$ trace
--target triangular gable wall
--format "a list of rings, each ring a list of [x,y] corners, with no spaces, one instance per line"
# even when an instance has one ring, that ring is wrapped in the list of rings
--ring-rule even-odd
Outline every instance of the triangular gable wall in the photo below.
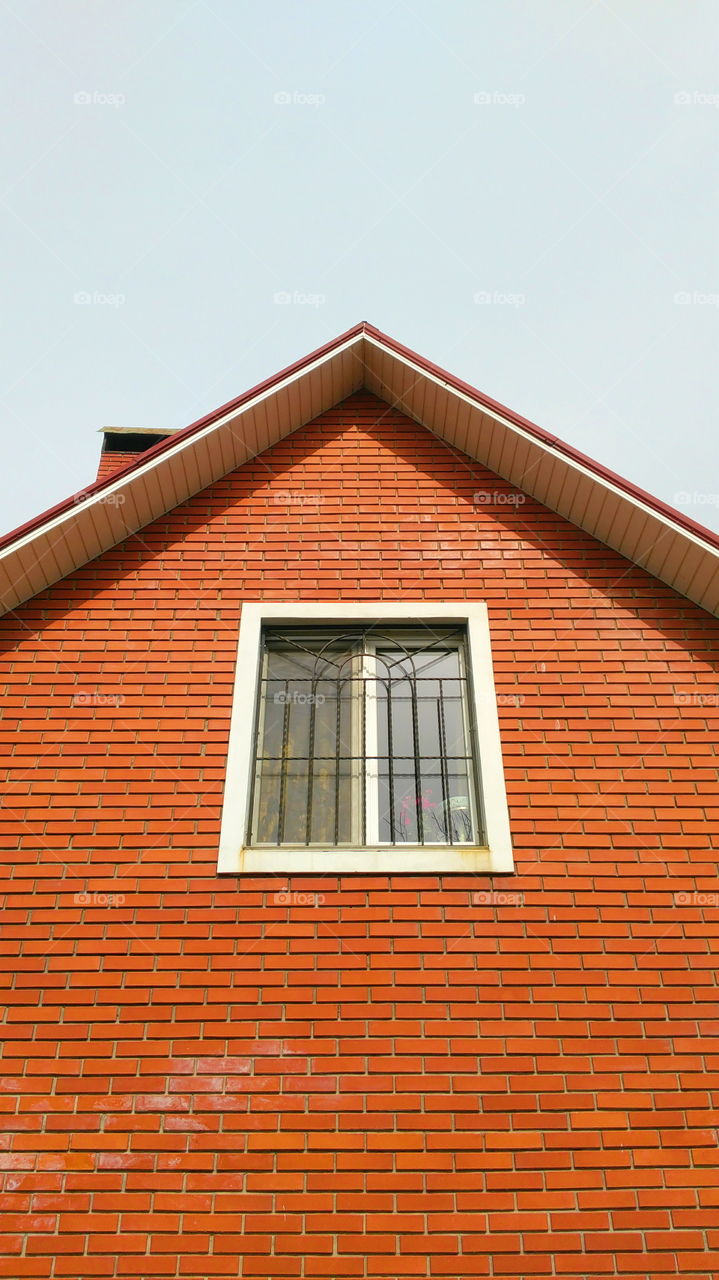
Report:
[[[162,635],[162,616],[206,617],[219,610],[234,639],[242,601],[264,597],[296,599],[407,598],[480,598],[509,610],[539,607],[555,620],[575,616],[567,598],[589,591],[592,601],[604,596],[602,608],[637,608],[648,622],[655,616],[701,622],[701,611],[602,543],[371,393],[359,391],[77,569],[15,611],[24,625],[63,616],[80,604],[94,615],[104,612],[120,627],[125,609],[134,614],[138,599],[155,614],[154,634]],[[3,628],[7,637],[14,633],[12,613]]]

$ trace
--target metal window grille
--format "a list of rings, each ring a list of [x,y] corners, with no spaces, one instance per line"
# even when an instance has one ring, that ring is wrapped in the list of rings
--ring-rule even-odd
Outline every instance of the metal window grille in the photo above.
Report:
[[[256,846],[296,846],[455,845],[480,843],[481,824],[470,718],[469,677],[464,629],[417,631],[399,628],[385,634],[373,626],[343,630],[265,629],[263,636],[256,722],[256,742],[249,839]]]

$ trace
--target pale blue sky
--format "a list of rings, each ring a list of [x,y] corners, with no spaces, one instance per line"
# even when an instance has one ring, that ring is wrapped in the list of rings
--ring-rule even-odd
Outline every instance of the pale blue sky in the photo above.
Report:
[[[363,318],[704,523],[719,529],[716,364],[719,300],[718,256],[719,11],[714,0],[473,0],[382,0],[255,4],[210,0],[1,0],[0,16],[5,122],[0,148],[4,331],[0,375],[4,455],[1,532],[9,529],[94,479],[102,425],[181,427]]]

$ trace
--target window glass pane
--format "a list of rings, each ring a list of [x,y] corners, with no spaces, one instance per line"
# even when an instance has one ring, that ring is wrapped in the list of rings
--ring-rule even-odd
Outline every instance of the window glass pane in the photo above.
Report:
[[[380,781],[379,838],[381,842],[404,843],[418,843],[417,803],[414,766],[412,761],[395,761],[391,771],[387,764],[380,762]],[[390,777],[392,782],[390,793]]]
[[[251,838],[254,843],[267,844],[277,844],[279,839],[279,825],[281,778],[280,763],[269,762],[257,767],[254,794],[254,809]]]
[[[284,763],[285,783],[284,807],[282,831],[282,842],[292,844],[304,844],[306,837],[308,781],[308,769],[306,760],[287,759]]]
[[[471,842],[474,838],[470,792],[469,745],[467,726],[466,683],[462,671],[458,647],[403,651],[383,646],[377,650],[378,691],[378,727],[380,840],[402,843],[442,843]]]
[[[269,644],[266,650],[261,692],[252,831],[251,839],[256,843],[301,844],[349,843],[352,839],[352,727],[351,702],[358,692],[352,647],[304,638],[291,647]]]

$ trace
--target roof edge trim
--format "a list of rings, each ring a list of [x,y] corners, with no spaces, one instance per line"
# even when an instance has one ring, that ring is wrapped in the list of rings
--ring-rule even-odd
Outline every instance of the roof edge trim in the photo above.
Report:
[[[164,454],[178,452],[261,401],[290,383],[300,374],[318,367],[331,357],[352,346],[362,337],[362,329],[356,328],[254,387],[239,397],[170,436],[140,454],[128,464],[63,501],[0,539],[0,561],[8,554],[25,546],[40,532],[51,532],[77,511],[77,498],[81,496],[84,510],[120,489],[140,470],[145,474],[163,461]]]
[[[589,478],[599,482],[616,495],[631,501],[648,514],[690,537],[695,544],[704,546],[707,542],[719,554],[719,535],[699,524],[663,502],[538,426],[448,374],[445,370],[426,362],[399,344],[393,344],[398,348],[393,353],[409,367],[432,379],[435,383],[445,386],[466,403],[481,408],[506,428],[558,455],[576,470]],[[369,330],[364,337],[379,348],[387,347],[387,343],[378,341]]]
[[[594,478],[599,479],[616,489],[623,497],[629,497],[648,508],[653,514],[657,514],[719,551],[719,535],[590,457],[521,415],[381,332],[368,323],[365,327],[365,336],[377,345],[387,348],[406,362],[493,414],[503,425],[518,428],[544,446],[551,448]]]
[[[367,327],[366,322],[362,322],[252,387],[234,399],[222,405],[183,428],[169,428],[167,438],[141,454],[127,465],[103,480],[96,481],[0,537],[0,559],[8,548],[27,544],[27,536],[37,530],[56,526],[56,518],[76,509],[76,498],[81,494],[85,508],[98,494],[104,493],[131,476],[134,471],[146,467],[164,453],[177,449],[207,427],[211,427],[262,397],[267,392],[278,389],[297,375],[361,337]]]

